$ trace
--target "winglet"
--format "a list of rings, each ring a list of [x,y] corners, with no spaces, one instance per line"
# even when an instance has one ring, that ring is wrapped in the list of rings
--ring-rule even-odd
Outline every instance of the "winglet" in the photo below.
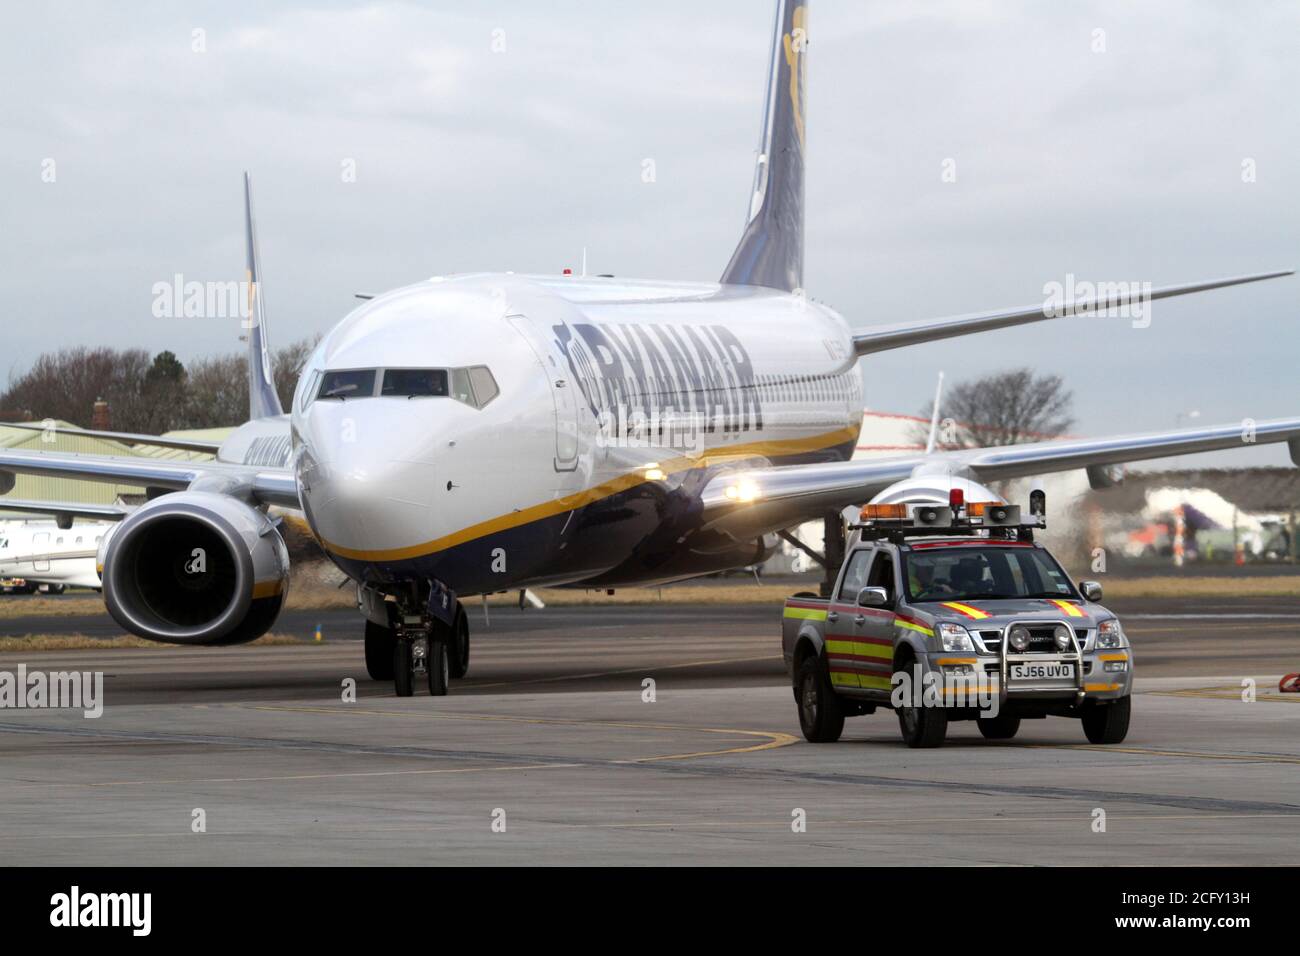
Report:
[[[246,232],[246,281],[248,289],[248,316],[244,319],[248,342],[249,420],[255,420],[283,415],[283,410],[275,388],[270,349],[267,339],[261,280],[260,263],[255,230],[252,200],[251,176],[245,171],[244,178]]]
[[[807,64],[807,0],[778,0],[776,21],[772,41],[766,103],[748,219],[744,233],[721,279],[723,283],[768,287],[790,292],[802,286],[803,276],[805,115]]]

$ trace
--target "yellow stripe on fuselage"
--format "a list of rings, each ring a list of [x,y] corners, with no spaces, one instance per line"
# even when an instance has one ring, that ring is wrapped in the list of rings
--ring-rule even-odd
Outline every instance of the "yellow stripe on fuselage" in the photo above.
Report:
[[[582,491],[480,522],[432,541],[401,548],[377,550],[350,548],[317,537],[322,546],[338,557],[364,561],[395,561],[423,557],[492,534],[508,530],[584,507],[647,482],[644,470],[624,474]],[[763,441],[712,450],[697,458],[681,457],[662,463],[658,467],[666,474],[707,467],[736,459],[771,458],[814,451],[857,440],[859,428],[848,426],[832,432],[795,439]]]

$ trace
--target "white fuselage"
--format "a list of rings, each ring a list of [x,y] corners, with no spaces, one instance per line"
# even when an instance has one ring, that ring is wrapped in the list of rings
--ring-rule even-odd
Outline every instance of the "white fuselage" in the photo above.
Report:
[[[101,582],[96,569],[96,555],[99,542],[113,525],[104,522],[76,523],[67,530],[61,529],[53,522],[7,522],[0,525],[0,578],[18,578],[31,582],[73,587],[100,588]]]
[[[861,391],[849,329],[838,313],[796,295],[751,287],[491,274],[436,278],[377,297],[355,310],[324,338],[305,366],[291,412],[293,459],[302,503],[313,531],[332,559],[359,581],[437,580],[464,595],[545,583],[605,586],[685,577],[736,564],[736,551],[753,550],[756,542],[693,539],[681,547],[702,482],[720,470],[776,462],[844,460],[851,456],[861,422]],[[450,395],[410,394],[402,371],[445,370]]]

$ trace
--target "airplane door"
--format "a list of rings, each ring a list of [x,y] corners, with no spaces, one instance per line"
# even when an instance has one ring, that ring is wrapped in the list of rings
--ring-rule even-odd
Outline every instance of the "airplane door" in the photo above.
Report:
[[[524,338],[546,372],[551,388],[555,418],[556,451],[554,463],[556,471],[571,471],[576,469],[578,461],[578,425],[576,388],[557,346],[539,331],[532,321],[523,315],[516,314],[508,317],[508,321]]]
[[[38,572],[46,572],[50,571],[49,548],[50,533],[46,532],[34,534],[33,543],[33,562],[34,570]]]

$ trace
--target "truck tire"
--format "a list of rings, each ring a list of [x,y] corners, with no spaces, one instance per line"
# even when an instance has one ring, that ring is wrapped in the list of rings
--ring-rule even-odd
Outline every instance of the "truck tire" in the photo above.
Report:
[[[1000,713],[996,717],[988,718],[978,718],[976,722],[983,737],[992,740],[1012,739],[1017,734],[1021,721],[1020,717],[1012,714]]]
[[[804,659],[798,671],[796,687],[800,725],[806,740],[815,743],[835,742],[841,737],[845,716],[839,700],[829,682],[826,670],[820,658],[810,654]]]
[[[1090,743],[1097,744],[1116,744],[1124,741],[1129,728],[1131,712],[1131,696],[1127,696],[1111,703],[1089,703],[1085,705],[1082,716],[1083,729]]]

